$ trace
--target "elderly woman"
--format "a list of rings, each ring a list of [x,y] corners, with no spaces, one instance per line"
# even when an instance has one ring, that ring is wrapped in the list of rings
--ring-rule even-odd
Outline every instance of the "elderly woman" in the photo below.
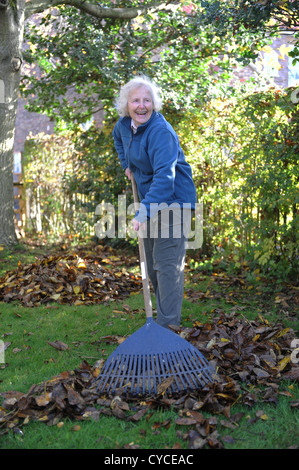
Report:
[[[177,134],[159,111],[162,106],[162,100],[157,86],[146,77],[138,75],[121,88],[117,102],[117,106],[120,117],[113,131],[115,146],[123,169],[130,180],[132,172],[135,178],[141,203],[140,210],[136,213],[133,223],[136,231],[146,225],[146,233],[144,237],[148,274],[155,292],[157,308],[157,323],[164,327],[180,324],[183,293],[186,240],[188,233],[185,222],[191,219],[191,210],[195,208],[196,198],[196,191],[192,178],[191,167],[186,161]],[[189,217],[183,217],[189,212]]]

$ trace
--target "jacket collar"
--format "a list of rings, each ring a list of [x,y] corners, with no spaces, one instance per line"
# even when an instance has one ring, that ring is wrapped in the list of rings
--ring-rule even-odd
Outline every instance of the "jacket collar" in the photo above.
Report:
[[[151,116],[149,120],[145,123],[142,125],[138,126],[137,131],[138,133],[143,131],[155,118],[157,114],[157,112],[155,111],[153,111]],[[131,117],[126,117],[123,117],[121,122],[124,125],[129,129],[131,129]]]

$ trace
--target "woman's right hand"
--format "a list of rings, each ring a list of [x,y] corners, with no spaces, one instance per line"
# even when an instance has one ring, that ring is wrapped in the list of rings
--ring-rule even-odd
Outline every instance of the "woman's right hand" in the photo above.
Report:
[[[125,173],[129,180],[131,180],[132,173],[130,169],[128,168],[126,168]]]

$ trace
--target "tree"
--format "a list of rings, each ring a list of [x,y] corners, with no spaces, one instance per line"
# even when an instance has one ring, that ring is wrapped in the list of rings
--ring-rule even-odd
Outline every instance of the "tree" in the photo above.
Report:
[[[1,63],[0,78],[4,92],[2,102],[0,102],[0,196],[1,200],[0,211],[0,243],[8,244],[15,241],[14,217],[13,208],[13,155],[14,131],[20,76],[20,72],[22,61],[22,49],[24,22],[24,10],[25,0],[21,0],[16,6],[11,6],[8,0],[4,0],[0,2],[0,51]]]
[[[216,93],[223,93],[229,78],[230,61],[224,58],[228,44],[233,40],[232,35],[217,36],[211,28],[200,26],[200,19],[180,14],[164,15],[147,15],[132,22],[109,20],[100,22],[92,17],[80,14],[76,9],[71,9],[61,22],[61,15],[47,15],[39,25],[30,25],[27,37],[30,48],[25,53],[26,61],[34,67],[37,63],[40,73],[35,74],[31,72],[23,77],[22,90],[28,101],[28,110],[38,112],[45,112],[56,121],[66,121],[68,128],[87,121],[92,113],[104,108],[106,116],[110,114],[117,115],[113,111],[113,101],[120,85],[129,79],[135,72],[142,72],[158,80],[163,91],[164,101],[171,102],[172,106],[177,108],[196,107],[200,101]],[[230,56],[240,55],[241,40]]]

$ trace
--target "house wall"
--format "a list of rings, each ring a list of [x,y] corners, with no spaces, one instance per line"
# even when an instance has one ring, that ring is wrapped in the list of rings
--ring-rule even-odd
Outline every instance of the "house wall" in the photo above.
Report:
[[[265,50],[259,54],[259,57],[253,66],[262,73],[267,65],[268,71],[273,65],[273,81],[278,88],[285,88],[289,86],[289,67],[292,59],[288,55],[284,53],[287,48],[293,45],[294,40],[292,35],[288,33],[282,33],[280,37],[274,39],[270,45],[269,51]],[[248,80],[257,73],[254,70],[252,66],[247,66],[237,71],[235,74],[236,79]]]

